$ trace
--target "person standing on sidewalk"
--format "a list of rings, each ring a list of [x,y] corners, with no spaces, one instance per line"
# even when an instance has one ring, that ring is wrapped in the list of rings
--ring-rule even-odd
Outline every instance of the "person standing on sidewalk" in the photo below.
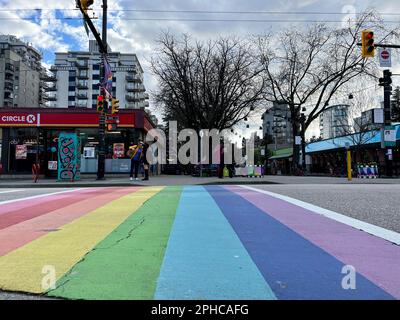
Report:
[[[135,180],[138,180],[138,174],[141,158],[142,160],[143,152],[143,147],[141,143],[137,144],[139,145],[134,145],[130,147],[127,153],[131,160],[130,177],[131,182],[133,179],[133,172],[134,174]]]

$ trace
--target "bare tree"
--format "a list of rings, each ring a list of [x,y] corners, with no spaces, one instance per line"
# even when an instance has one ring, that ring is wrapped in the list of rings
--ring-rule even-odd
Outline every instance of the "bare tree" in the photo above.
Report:
[[[163,33],[158,42],[158,48],[151,62],[152,71],[158,80],[159,90],[154,94],[155,100],[163,110],[164,120],[178,120],[178,126],[196,129],[217,129],[221,130],[230,128],[248,117],[262,99],[263,81],[255,67],[256,63],[251,53],[250,46],[246,43],[236,38],[223,38],[205,43],[197,41],[192,41],[187,34],[178,39],[168,33]]]
[[[362,82],[362,77],[377,77],[377,67],[374,59],[363,59],[358,45],[362,29],[373,29],[377,35],[394,33],[386,30],[379,16],[374,11],[369,11],[358,16],[357,21],[349,23],[348,27],[337,29],[329,27],[325,24],[315,24],[304,29],[292,28],[281,33],[277,39],[269,35],[259,36],[257,40],[259,57],[266,83],[264,96],[267,101],[284,103],[289,106],[292,120],[293,136],[302,136],[303,167],[305,163],[305,133],[310,124],[328,107],[331,100],[340,89],[355,78]],[[299,158],[299,147],[294,143],[294,165],[297,166]],[[306,112],[302,109],[306,106],[311,108]]]

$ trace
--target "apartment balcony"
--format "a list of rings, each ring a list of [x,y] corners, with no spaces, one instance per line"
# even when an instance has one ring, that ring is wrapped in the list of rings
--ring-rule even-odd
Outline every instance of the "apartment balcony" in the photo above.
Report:
[[[7,83],[5,83],[4,87],[4,91],[7,92],[13,92],[14,90],[13,84]]]
[[[126,74],[126,81],[128,82],[139,83],[143,82],[143,78],[137,74],[133,75],[132,74],[128,74],[127,76]]]
[[[143,85],[128,85],[130,84],[126,85],[126,90],[129,92],[134,92],[138,93],[146,91],[145,90],[145,89]]]
[[[14,65],[10,64],[11,63],[6,63],[5,66],[5,71],[8,72],[6,71],[13,73],[15,70]]]
[[[43,85],[42,86],[43,90],[46,92],[52,92],[57,91],[57,87],[56,85],[52,85],[50,86],[46,84],[45,84]]]
[[[75,64],[75,66],[79,69],[89,69],[88,63],[86,62],[80,62],[76,61]]]
[[[88,95],[86,94],[80,93],[79,92],[76,96],[78,100],[86,100],[88,99]]]
[[[89,79],[89,77],[88,73],[78,73],[76,77],[79,79]]]
[[[40,80],[44,81],[45,82],[56,82],[57,80],[57,78],[55,74],[43,74],[40,76]]]
[[[88,83],[80,83],[78,82],[76,86],[78,89],[88,89],[89,85],[88,87]]]
[[[4,82],[5,80],[5,84],[9,84],[13,85],[14,81],[13,77],[5,77]]]
[[[55,95],[42,94],[41,97],[43,101],[57,101],[57,96]]]
[[[136,96],[132,95],[126,95],[125,97],[126,101],[131,102],[140,102],[142,99]]]

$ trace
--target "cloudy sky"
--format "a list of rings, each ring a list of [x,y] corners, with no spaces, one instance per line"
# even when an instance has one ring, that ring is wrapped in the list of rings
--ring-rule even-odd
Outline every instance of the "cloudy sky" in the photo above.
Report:
[[[238,35],[245,36],[266,31],[277,31],[291,24],[302,25],[311,21],[320,21],[329,20],[331,24],[338,24],[350,14],[363,11],[368,8],[377,8],[388,25],[400,22],[400,0],[278,0],[162,0],[124,0],[120,1],[109,0],[109,21],[108,40],[113,51],[136,53],[144,68],[146,87],[155,90],[157,85],[148,69],[148,61],[152,54],[155,40],[162,30],[168,30],[174,33],[187,32],[195,38],[206,39],[221,35]],[[80,12],[76,9],[74,0],[61,0],[57,1],[39,0],[32,1],[20,0],[0,0],[0,34],[12,34],[30,42],[43,53],[45,64],[50,65],[54,62],[54,52],[72,50],[88,50],[88,39],[80,19]],[[95,0],[93,13],[101,18],[101,0]]]

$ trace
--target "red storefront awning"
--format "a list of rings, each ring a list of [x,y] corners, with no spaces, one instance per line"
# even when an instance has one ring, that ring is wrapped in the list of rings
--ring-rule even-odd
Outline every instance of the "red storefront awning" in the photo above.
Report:
[[[84,109],[80,110],[74,109],[49,108],[37,109],[19,109],[16,108],[12,109],[0,109],[0,127],[52,127],[56,128],[69,127],[81,128],[88,127],[98,127],[99,119],[99,114],[94,109]],[[150,130],[154,127],[143,110],[130,109],[121,110],[118,114],[119,120],[119,127],[143,129],[146,132]]]

